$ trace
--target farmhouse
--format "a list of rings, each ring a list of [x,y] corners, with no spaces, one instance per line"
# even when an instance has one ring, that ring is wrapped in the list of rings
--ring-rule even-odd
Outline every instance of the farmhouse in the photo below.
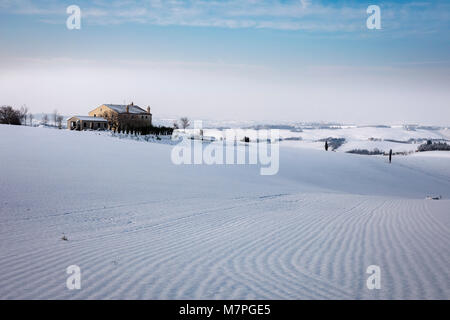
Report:
[[[70,130],[89,130],[87,129],[96,130],[103,130],[107,129],[108,125],[108,123],[106,119],[100,117],[82,116],[73,116],[67,120],[67,128]]]
[[[68,119],[67,128],[71,130],[102,130],[111,129],[115,130],[117,129],[128,130],[147,129],[152,127],[152,115],[148,106],[146,111],[138,106],[135,106],[133,102],[128,105],[104,104],[96,108],[89,112],[89,116],[75,116]]]
[[[148,106],[146,111],[133,103],[126,105],[104,104],[89,112],[89,116],[94,117],[102,117],[107,119],[109,126],[119,126],[123,128],[135,128],[152,127],[152,115]]]

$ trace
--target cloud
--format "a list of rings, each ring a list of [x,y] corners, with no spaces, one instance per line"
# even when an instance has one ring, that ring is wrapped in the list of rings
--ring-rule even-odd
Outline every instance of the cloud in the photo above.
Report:
[[[76,3],[81,7],[85,26],[96,25],[139,23],[163,26],[181,26],[204,27],[268,29],[285,30],[300,30],[310,32],[355,32],[362,31],[366,32],[365,23],[367,16],[365,3],[341,1],[331,2],[304,0],[236,0],[211,1],[203,0],[121,0],[109,1],[101,0],[89,1],[81,0]],[[409,33],[426,34],[448,30],[449,22],[450,3],[444,1],[403,3],[386,1],[381,6],[381,12],[383,29],[392,34],[397,33]],[[63,3],[53,0],[42,2],[37,2],[29,0],[0,0],[0,8],[2,12],[25,15],[39,15],[41,21],[54,21],[51,16],[65,16],[65,7],[71,3]]]
[[[303,9],[306,9],[311,3],[311,1],[309,0],[300,0],[301,5]]]

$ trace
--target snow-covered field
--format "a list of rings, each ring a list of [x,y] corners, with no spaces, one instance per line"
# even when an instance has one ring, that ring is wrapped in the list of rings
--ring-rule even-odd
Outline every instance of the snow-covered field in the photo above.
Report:
[[[173,146],[168,144],[139,142],[96,133],[0,125],[0,299],[284,299],[450,299],[450,159],[448,152],[434,152],[395,157],[391,165],[381,156],[364,156],[304,148],[280,147],[280,172],[273,176],[260,176],[258,166],[250,165],[173,165],[170,156]],[[66,267],[76,264],[81,268],[81,290],[66,289]],[[366,267],[377,264],[381,269],[381,290],[368,290]],[[428,195],[442,195],[441,201],[424,200]],[[69,241],[62,241],[63,233]]]
[[[324,147],[324,139],[334,138],[345,139],[343,144],[335,151],[342,152],[358,149],[365,149],[371,151],[377,149],[383,152],[388,153],[391,148],[395,154],[396,152],[408,153],[415,152],[420,144],[424,143],[427,139],[441,141],[450,141],[450,130],[447,128],[431,129],[425,128],[409,129],[405,126],[389,126],[384,127],[378,126],[337,126],[333,128],[322,128],[318,125],[314,126],[309,126],[298,131],[286,129],[280,129],[279,132],[282,146],[322,150]],[[256,141],[258,132],[254,128],[258,126],[254,124],[242,132],[237,131],[237,139],[242,140],[245,136],[249,137],[252,141]],[[205,128],[204,135],[213,137],[219,139],[224,136],[224,129]],[[193,134],[198,133],[199,130],[189,129],[186,131]],[[287,126],[294,128],[292,124]]]

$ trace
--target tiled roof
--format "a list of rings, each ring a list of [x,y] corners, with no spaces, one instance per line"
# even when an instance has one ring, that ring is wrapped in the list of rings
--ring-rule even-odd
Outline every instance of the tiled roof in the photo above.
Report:
[[[106,106],[119,113],[126,113],[126,105],[104,104]],[[147,112],[138,106],[134,105],[128,105],[129,109],[129,113],[139,114],[143,113],[147,113]]]
[[[82,121],[90,121],[103,122],[107,122],[107,120],[101,117],[82,116],[74,116],[68,119],[69,120],[73,118],[76,118]]]

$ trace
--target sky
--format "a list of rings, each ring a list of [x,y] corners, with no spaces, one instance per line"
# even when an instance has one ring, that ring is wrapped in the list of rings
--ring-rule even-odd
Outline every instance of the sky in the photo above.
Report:
[[[194,119],[278,121],[314,121],[368,124],[390,124],[415,123],[449,126],[450,120],[450,1],[332,1],[300,0],[170,0],[60,1],[0,0],[0,105],[27,106],[32,113],[51,112],[56,109],[64,115],[82,115],[104,103],[133,103],[142,107],[150,106],[155,117],[187,117]],[[81,30],[70,30],[66,27],[67,9],[72,4],[81,8]],[[381,29],[367,29],[368,5],[380,6]]]

